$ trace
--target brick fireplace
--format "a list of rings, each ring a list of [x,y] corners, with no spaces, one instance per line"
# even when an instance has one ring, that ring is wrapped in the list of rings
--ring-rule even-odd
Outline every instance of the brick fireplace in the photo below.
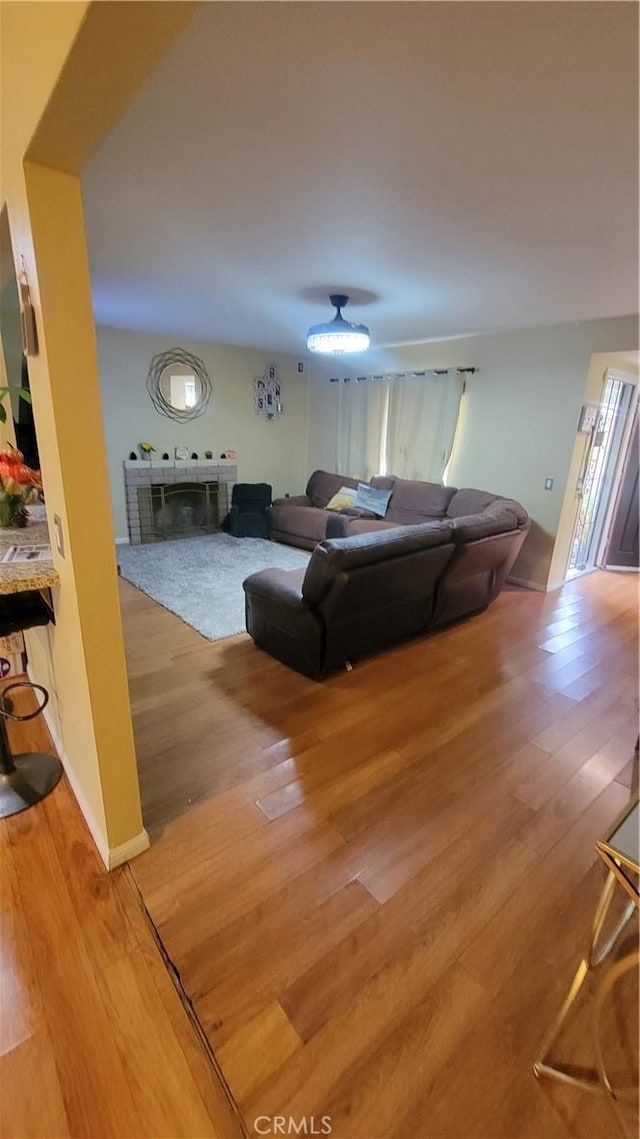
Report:
[[[223,520],[230,508],[232,488],[237,480],[237,466],[233,460],[167,460],[141,461],[127,460],[124,464],[128,525],[131,544],[137,544],[197,536],[218,531]]]

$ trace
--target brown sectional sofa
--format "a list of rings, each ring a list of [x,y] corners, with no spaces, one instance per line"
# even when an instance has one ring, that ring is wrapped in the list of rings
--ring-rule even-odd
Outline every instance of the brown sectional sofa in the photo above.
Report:
[[[264,570],[244,581],[247,627],[256,644],[295,669],[317,679],[344,662],[408,634],[435,628],[485,608],[499,593],[522,546],[530,525],[527,513],[518,502],[485,492],[384,477],[372,479],[370,484],[392,492],[384,520],[361,510],[327,511],[326,504],[342,485],[357,486],[356,480],[316,470],[310,478],[305,496],[274,501],[270,516],[270,537],[314,551],[306,571]]]
[[[318,542],[326,537],[327,524],[333,514],[325,508],[333,495],[343,486],[357,488],[358,480],[322,471],[315,471],[310,478],[304,495],[277,499],[273,503],[269,511],[269,535],[272,540],[312,550]]]
[[[265,569],[244,580],[247,630],[257,645],[288,666],[317,680],[343,663],[427,627],[433,611],[435,587],[441,573],[454,551],[451,525],[439,522],[430,527],[416,526],[318,543],[306,570]]]

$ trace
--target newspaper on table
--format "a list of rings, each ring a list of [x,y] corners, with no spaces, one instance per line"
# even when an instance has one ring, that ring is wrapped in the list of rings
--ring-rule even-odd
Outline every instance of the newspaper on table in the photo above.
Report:
[[[52,554],[50,544],[33,544],[29,545],[10,546],[2,558],[2,562],[14,564],[52,562]]]

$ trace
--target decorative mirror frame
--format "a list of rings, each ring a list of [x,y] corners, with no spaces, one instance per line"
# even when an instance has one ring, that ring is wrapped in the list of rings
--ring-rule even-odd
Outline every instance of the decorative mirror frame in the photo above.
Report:
[[[189,421],[202,415],[208,406],[213,390],[212,384],[202,360],[185,350],[177,347],[153,356],[147,377],[146,386],[153,404],[157,412],[179,422]],[[200,395],[193,407],[182,409],[174,408],[165,397],[161,388],[161,377],[169,367],[179,367],[186,368],[196,376],[200,383]]]

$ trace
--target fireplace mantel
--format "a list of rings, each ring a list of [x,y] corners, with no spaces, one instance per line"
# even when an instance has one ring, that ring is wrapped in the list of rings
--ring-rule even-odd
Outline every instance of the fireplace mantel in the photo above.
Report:
[[[221,522],[230,509],[232,489],[237,480],[237,466],[235,460],[125,460],[124,472],[130,544],[140,544],[143,540],[140,499],[138,491],[146,488],[177,485],[181,483],[196,484],[217,484],[217,495],[219,518]]]

